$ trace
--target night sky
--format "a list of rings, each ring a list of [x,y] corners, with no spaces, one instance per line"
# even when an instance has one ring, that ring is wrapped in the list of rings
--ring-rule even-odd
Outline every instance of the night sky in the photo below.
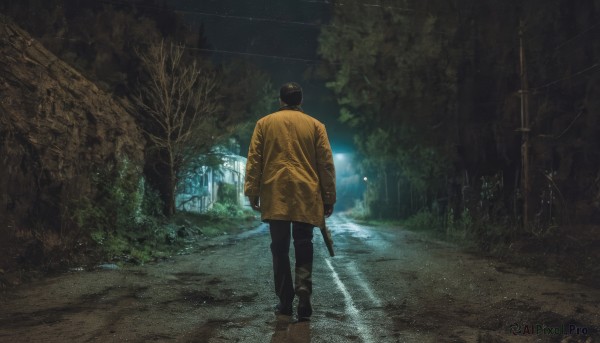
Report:
[[[307,113],[323,122],[328,128],[331,143],[335,152],[351,152],[352,132],[337,121],[339,109],[331,92],[325,88],[324,81],[305,77],[307,69],[317,63],[322,63],[317,56],[318,36],[322,24],[326,24],[331,14],[332,4],[315,1],[287,0],[278,1],[270,0],[243,1],[229,0],[172,0],[172,6],[195,28],[204,23],[206,37],[210,46],[212,58],[217,61],[233,58],[243,58],[257,65],[262,69],[269,73],[276,89],[286,81],[297,81],[303,86],[305,102],[303,108]]]

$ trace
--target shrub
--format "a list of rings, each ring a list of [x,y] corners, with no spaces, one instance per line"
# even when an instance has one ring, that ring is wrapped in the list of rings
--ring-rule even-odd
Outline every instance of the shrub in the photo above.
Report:
[[[213,204],[212,208],[207,211],[208,215],[216,219],[223,218],[240,218],[246,216],[246,214],[243,209],[239,205],[232,203],[225,203],[217,202]]]
[[[220,183],[219,185],[217,194],[218,202],[225,204],[238,204],[238,193],[236,185],[224,183]]]
[[[440,230],[443,226],[443,222],[441,218],[428,210],[423,210],[407,219],[404,223],[405,226],[411,229],[421,231],[435,231]]]
[[[452,239],[457,239],[462,240],[466,239],[469,235],[473,233],[474,227],[474,222],[469,210],[465,208],[457,219],[452,209],[450,209],[447,214],[446,219],[446,232],[447,238]]]
[[[162,219],[162,204],[159,194],[147,183],[142,175],[141,170],[127,159],[122,159],[114,164],[105,167],[93,174],[92,179],[95,191],[92,195],[72,201],[70,218],[91,241],[95,243],[103,256],[109,260],[118,259],[127,259],[142,263],[148,261],[153,254],[152,250],[160,243],[165,243],[165,234]]]
[[[112,232],[123,229],[130,229],[142,216],[142,205],[144,197],[144,183],[139,168],[125,158],[111,165],[104,167],[91,175],[92,182],[95,192],[90,196],[72,200],[70,217],[76,223],[78,227],[89,232]]]

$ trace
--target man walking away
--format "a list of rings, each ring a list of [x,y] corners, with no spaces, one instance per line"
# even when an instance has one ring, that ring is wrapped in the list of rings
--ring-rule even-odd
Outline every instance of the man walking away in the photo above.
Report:
[[[261,212],[261,219],[269,224],[274,276],[275,292],[280,301],[275,308],[277,313],[292,316],[294,296],[299,297],[297,312],[298,320],[306,320],[313,314],[310,298],[312,293],[313,231],[314,226],[323,227],[325,218],[332,214],[336,199],[335,182],[335,173],[331,149],[325,127],[322,123],[306,114],[301,109],[303,95],[301,87],[296,83],[290,82],[283,85],[280,90],[280,110],[262,118],[256,124],[249,148],[246,171],[245,192],[253,209]],[[295,283],[293,285],[289,259],[290,231],[294,241],[295,261]]]

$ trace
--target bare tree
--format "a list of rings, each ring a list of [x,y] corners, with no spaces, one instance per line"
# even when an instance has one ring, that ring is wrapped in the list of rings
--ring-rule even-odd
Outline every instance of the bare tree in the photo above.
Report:
[[[198,156],[209,149],[214,142],[218,109],[216,91],[217,83],[214,73],[199,66],[195,59],[190,62],[185,57],[185,47],[164,41],[152,46],[145,52],[138,54],[145,69],[147,80],[143,84],[135,100],[146,119],[144,130],[156,155],[155,169],[164,183],[161,191],[165,205],[165,214],[170,215],[175,214],[175,198],[179,175],[190,167]],[[158,170],[156,164],[162,165]]]

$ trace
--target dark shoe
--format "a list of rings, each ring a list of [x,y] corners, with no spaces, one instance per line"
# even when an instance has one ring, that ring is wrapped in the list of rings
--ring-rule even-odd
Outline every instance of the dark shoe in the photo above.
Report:
[[[287,307],[284,308],[282,304],[280,303],[276,305],[275,305],[274,309],[276,313],[276,314],[281,315],[292,316],[293,312],[293,311],[291,306]]]
[[[304,321],[309,320],[309,319],[312,314],[312,308],[310,300],[310,296],[308,292],[304,292],[300,291],[302,292],[298,292],[299,301],[297,310],[298,318],[299,321]]]

